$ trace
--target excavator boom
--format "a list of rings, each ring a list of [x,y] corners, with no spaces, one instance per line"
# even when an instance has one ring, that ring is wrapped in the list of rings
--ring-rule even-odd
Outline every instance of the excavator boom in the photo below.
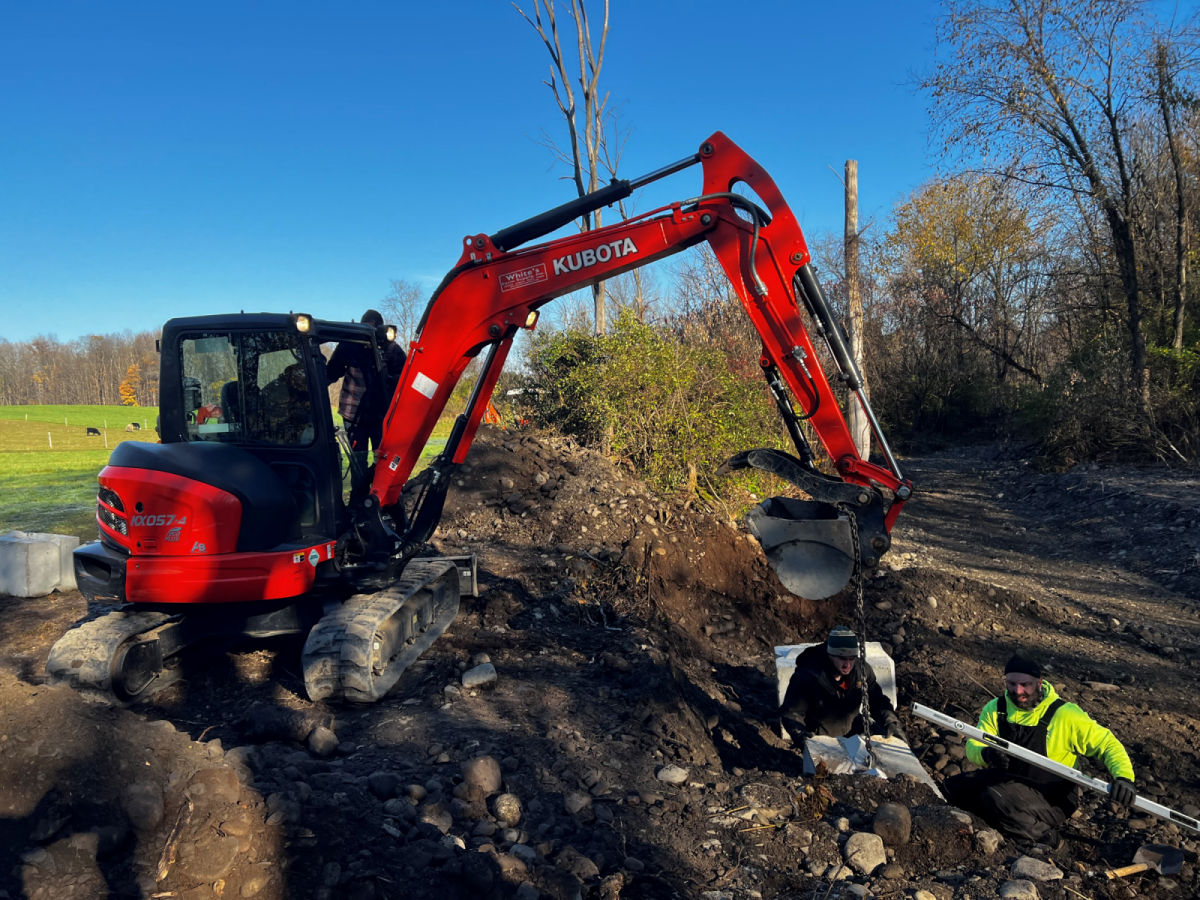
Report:
[[[888,547],[888,533],[912,487],[901,474],[862,390],[862,381],[810,265],[810,255],[801,230],[774,181],[734,143],[718,131],[694,155],[634,181],[622,181],[489,236],[483,233],[466,237],[460,259],[431,298],[393,399],[371,488],[379,510],[394,508],[453,390],[471,360],[484,353],[485,363],[474,393],[439,462],[443,468],[464,461],[518,328],[534,328],[539,308],[555,298],[707,241],[762,339],[760,363],[796,446],[799,459],[773,450],[739,455],[727,464],[729,469],[756,465],[793,482],[813,498],[819,509],[771,504],[750,521],[787,586],[808,596],[827,596],[840,590],[858,564],[873,564]],[[587,212],[628,195],[630,190],[699,163],[704,170],[701,194],[606,227],[530,246],[519,244],[543,236]],[[804,315],[826,341],[843,378],[867,413],[888,466],[879,466],[860,455],[812,343]],[[407,534],[394,536],[401,544],[425,541],[436,522],[447,479],[435,464],[427,514],[414,516]],[[819,474],[798,423],[802,417],[811,424],[840,478]],[[765,210],[734,188],[741,185],[766,206]]]

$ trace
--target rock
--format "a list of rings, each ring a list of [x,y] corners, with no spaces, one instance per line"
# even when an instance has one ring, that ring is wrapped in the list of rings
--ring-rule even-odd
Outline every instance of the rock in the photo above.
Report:
[[[883,839],[877,834],[864,832],[856,832],[851,834],[843,848],[843,857],[848,865],[861,875],[870,875],[873,871],[887,862],[886,852]]]
[[[592,806],[592,795],[581,792],[575,791],[567,794],[564,798],[564,808],[570,815],[575,815]]]
[[[894,881],[900,881],[907,878],[907,873],[903,866],[893,863],[888,863],[880,868],[877,873],[877,877]]]
[[[880,804],[875,814],[872,824],[872,831],[881,837],[884,843],[893,847],[905,844],[909,841],[911,833],[912,823],[911,815],[907,807],[895,802],[885,802]]]
[[[406,799],[400,798],[393,798],[386,801],[383,806],[383,811],[384,815],[394,818],[406,821],[412,821],[415,817],[416,810],[412,803]]]
[[[587,882],[599,877],[599,868],[592,860],[580,853],[571,846],[567,846],[554,858],[555,865],[560,869],[573,875],[583,882]]]
[[[384,771],[376,771],[367,776],[367,786],[371,793],[379,799],[385,801],[396,797],[400,788],[400,776],[394,772]]]
[[[502,775],[499,762],[492,756],[479,756],[464,763],[462,767],[462,773],[465,782],[479,787],[485,796],[490,796],[498,792],[502,786]]]
[[[1021,879],[1016,879],[1003,883],[998,889],[998,896],[1004,900],[1039,900],[1039,894],[1032,881]]]
[[[510,826],[520,822],[523,812],[521,801],[516,795],[509,793],[497,795],[492,802],[492,810],[497,819]]]
[[[417,812],[417,821],[431,825],[438,829],[442,834],[447,834],[453,823],[453,819],[449,811],[438,802],[424,804]]]
[[[1036,882],[1042,882],[1062,879],[1065,874],[1052,863],[1044,861],[1028,856],[1022,856],[1013,863],[1009,873],[1017,879],[1024,879]]]
[[[495,684],[498,678],[496,670],[491,662],[473,667],[462,674],[461,681],[463,688],[470,689],[476,689]]]
[[[335,732],[324,726],[316,726],[310,733],[307,740],[307,747],[313,755],[322,758],[329,758],[336,752],[339,742]]]
[[[991,828],[983,828],[975,833],[975,840],[980,852],[986,855],[992,855],[1004,843],[1004,839],[1001,833]]]
[[[673,764],[669,764],[659,769],[656,773],[656,777],[658,780],[668,784],[679,785],[686,783],[689,777],[689,771]]]
[[[162,791],[157,784],[150,781],[137,781],[127,787],[121,795],[121,806],[134,829],[141,831],[147,831],[153,829],[162,821],[164,813],[164,803]]]
[[[853,869],[846,865],[836,864],[823,867],[824,871],[820,876],[830,881],[842,881],[853,876],[855,873]]]
[[[937,900],[937,897],[930,891],[919,889],[913,895],[913,900]]]
[[[453,805],[456,818],[482,819],[487,816],[486,794],[478,785],[464,781],[456,786],[452,792],[455,799]]]
[[[228,767],[217,767],[197,771],[188,782],[186,793],[195,800],[206,800],[218,803],[236,803],[241,793],[241,784],[235,771]]]
[[[527,865],[538,862],[538,852],[534,848],[524,844],[515,844],[509,847],[509,852],[523,863]]]
[[[212,882],[225,877],[236,861],[239,849],[239,843],[236,837],[219,834],[214,829],[203,833],[195,842],[181,843],[179,847],[179,862],[181,870],[195,881]]]

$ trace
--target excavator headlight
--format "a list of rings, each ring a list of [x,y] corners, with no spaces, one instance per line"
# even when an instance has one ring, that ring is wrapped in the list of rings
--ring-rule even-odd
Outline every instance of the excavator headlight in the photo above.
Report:
[[[300,334],[306,334],[310,332],[312,327],[312,317],[307,314],[295,314],[293,318],[296,329]]]
[[[536,310],[531,310],[527,316],[524,327],[528,329],[533,329],[537,323],[540,313]]]

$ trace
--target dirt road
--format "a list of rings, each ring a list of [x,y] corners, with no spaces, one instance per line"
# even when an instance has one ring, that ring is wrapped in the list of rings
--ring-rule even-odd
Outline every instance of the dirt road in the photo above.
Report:
[[[229,650],[137,710],[116,710],[40,682],[48,646],[85,610],[78,594],[0,603],[0,897],[290,897],[922,897],[1186,897],[1200,893],[1192,839],[1156,819],[1124,815],[1090,799],[1057,852],[1015,846],[943,804],[923,784],[858,777],[803,778],[796,753],[778,737],[772,647],[820,638],[834,622],[854,623],[852,597],[818,604],[791,597],[778,585],[753,541],[692,498],[657,498],[623,471],[561,439],[484,430],[451,498],[436,542],[443,551],[479,553],[482,593],[384,702],[368,708],[327,707],[304,699],[296,642]],[[1198,724],[1200,485],[1172,471],[1087,470],[1045,476],[990,449],[903,460],[919,489],[897,525],[894,550],[864,588],[869,638],[883,641],[896,658],[902,714],[914,749],[938,779],[961,767],[961,745],[907,714],[915,700],[970,720],[999,684],[1002,662],[1017,647],[1043,655],[1056,688],[1114,730],[1133,756],[1141,792],[1194,816],[1200,811]],[[1149,839],[1180,846],[1193,855],[1177,876],[1103,877]],[[877,846],[873,826],[885,801],[900,804],[911,825]]]

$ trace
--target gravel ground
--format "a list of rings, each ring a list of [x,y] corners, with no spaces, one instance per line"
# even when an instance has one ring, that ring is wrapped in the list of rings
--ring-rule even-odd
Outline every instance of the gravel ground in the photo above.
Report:
[[[443,552],[479,554],[481,594],[383,702],[366,708],[311,704],[304,696],[295,640],[213,651],[196,671],[136,709],[117,709],[41,682],[48,647],[85,611],[78,593],[0,600],[0,897],[608,898],[965,897],[1186,897],[1200,894],[1195,839],[1156,819],[1118,812],[1089,797],[1058,850],[1017,846],[944,803],[923,783],[856,776],[803,776],[798,754],[778,736],[772,647],[818,639],[836,622],[854,623],[851,596],[815,603],[787,595],[746,533],[692,497],[658,498],[621,468],[558,437],[483,429],[434,541]],[[963,767],[961,743],[909,715],[908,705],[918,701],[970,721],[999,685],[1002,662],[1017,647],[1043,654],[1056,688],[1114,730],[1132,754],[1141,793],[1195,816],[1200,810],[1196,669],[1200,656],[1200,483],[1192,472],[1087,468],[1043,475],[1002,448],[987,447],[901,460],[918,489],[896,526],[894,549],[864,587],[868,638],[883,641],[896,660],[901,711],[912,746],[937,780]],[[1178,875],[1104,878],[1146,841],[1173,844],[1191,854]]]

